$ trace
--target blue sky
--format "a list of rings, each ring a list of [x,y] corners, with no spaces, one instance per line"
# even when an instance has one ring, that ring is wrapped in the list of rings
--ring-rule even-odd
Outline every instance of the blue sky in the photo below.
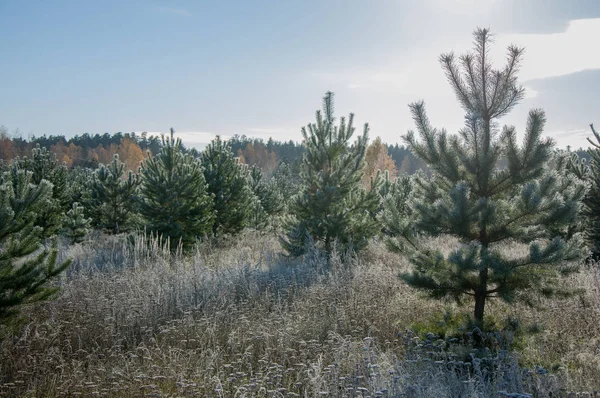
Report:
[[[547,132],[561,145],[584,146],[591,122],[600,123],[600,52],[596,47],[600,31],[600,0],[425,0],[420,2],[397,0],[285,0],[161,1],[157,0],[75,1],[0,0],[0,75],[2,79],[0,101],[0,124],[28,135],[145,131],[160,132],[174,127],[187,144],[200,146],[216,134],[227,136],[238,134],[283,140],[301,140],[300,127],[311,121],[325,91],[335,91],[338,117],[353,111],[359,123],[370,122],[372,137],[381,136],[384,141],[394,143],[412,126],[407,104],[413,100],[425,99],[433,124],[455,132],[461,125],[463,117],[436,59],[440,53],[452,50],[461,53],[471,48],[471,31],[478,26],[490,27],[497,35],[493,53],[500,66],[506,46],[511,43],[527,47],[520,80],[528,90],[528,98],[501,122],[513,124],[522,131],[529,108],[542,107],[547,110]]]

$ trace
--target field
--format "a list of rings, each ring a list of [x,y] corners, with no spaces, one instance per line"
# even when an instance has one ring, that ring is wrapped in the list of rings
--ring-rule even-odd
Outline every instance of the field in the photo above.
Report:
[[[600,385],[600,297],[598,268],[587,267],[566,282],[586,290],[585,294],[561,301],[543,302],[544,308],[534,309],[495,302],[488,307],[492,319],[518,318],[529,333],[487,335],[496,347],[486,356],[469,360],[469,347],[433,336],[443,327],[444,310],[459,314],[471,311],[470,302],[462,306],[425,299],[396,276],[410,266],[404,257],[389,253],[382,243],[374,242],[356,259],[335,254],[330,265],[315,251],[299,260],[283,258],[276,235],[248,232],[237,240],[219,245],[204,245],[190,255],[170,257],[155,241],[128,244],[122,238],[96,235],[87,243],[62,248],[61,255],[75,259],[70,271],[61,279],[62,291],[56,300],[27,307],[19,331],[1,342],[0,396],[137,396],[276,397],[461,397],[574,396],[598,396]],[[452,251],[453,241],[440,238],[430,243]]]

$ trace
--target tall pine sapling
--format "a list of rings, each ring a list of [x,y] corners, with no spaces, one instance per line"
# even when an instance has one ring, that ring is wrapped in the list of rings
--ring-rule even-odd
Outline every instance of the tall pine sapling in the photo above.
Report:
[[[334,117],[333,93],[328,92],[323,101],[323,111],[316,111],[316,123],[312,123],[302,129],[303,143],[306,148],[301,168],[301,177],[303,184],[303,189],[296,197],[290,207],[291,216],[286,222],[287,235],[281,238],[281,243],[291,256],[302,255],[309,235],[316,244],[327,253],[331,252],[336,241],[342,251],[351,250],[357,252],[366,246],[370,238],[374,237],[381,229],[380,223],[372,216],[377,212],[380,201],[378,190],[380,181],[376,180],[371,190],[366,190],[361,183],[365,166],[365,154],[368,138],[368,124],[365,123],[363,132],[352,145],[350,141],[354,134],[354,115],[350,114],[348,119],[342,117],[338,126]]]
[[[426,291],[432,298],[472,298],[474,302],[473,319],[482,327],[487,300],[498,297],[506,302],[523,301],[532,305],[540,295],[549,296],[567,292],[561,289],[561,276],[578,270],[572,261],[579,257],[581,238],[577,235],[566,241],[560,231],[575,222],[585,189],[585,185],[566,174],[561,174],[547,166],[554,146],[552,140],[540,138],[546,121],[544,111],[537,109],[530,111],[523,144],[517,145],[515,128],[506,126],[500,132],[496,121],[507,113],[523,98],[524,89],[517,84],[517,73],[523,50],[513,46],[509,47],[506,67],[499,70],[493,69],[488,54],[491,37],[487,28],[474,31],[475,50],[457,59],[452,53],[441,55],[440,61],[460,104],[466,112],[466,125],[455,135],[433,128],[428,120],[423,102],[413,103],[410,107],[420,140],[410,131],[404,138],[411,148],[430,168],[432,174],[426,178],[415,178],[416,196],[412,206],[417,218],[416,228],[432,236],[449,235],[456,237],[460,243],[452,253],[445,255],[438,250],[428,249],[415,237],[407,234],[402,247],[411,254],[414,271],[402,276],[408,284]],[[529,244],[528,254],[518,258],[506,256],[501,246],[519,243]],[[507,167],[497,167],[502,156],[507,158]]]
[[[253,194],[248,183],[247,169],[234,156],[229,143],[222,140],[218,135],[202,153],[201,158],[205,180],[208,185],[208,191],[213,200],[213,208],[215,212],[215,220],[212,230],[214,236],[225,235],[235,235],[248,226],[252,209]]]
[[[52,186],[48,181],[43,179],[37,184],[33,184],[33,172],[15,168],[0,175],[0,325],[5,325],[19,313],[20,306],[49,298],[58,290],[47,283],[56,277],[69,266],[70,260],[61,263],[57,263],[57,251],[54,246],[49,249],[42,246],[43,228],[35,225],[36,217],[52,196]]]
[[[207,191],[207,186],[200,162],[191,155],[183,152],[181,139],[174,139],[174,132],[172,128],[169,138],[162,137],[162,146],[157,154],[149,158],[142,164],[141,171],[142,182],[139,208],[146,221],[147,228],[151,233],[156,234],[168,239],[172,250],[176,250],[180,244],[186,249],[211,232],[214,219],[212,199]]]

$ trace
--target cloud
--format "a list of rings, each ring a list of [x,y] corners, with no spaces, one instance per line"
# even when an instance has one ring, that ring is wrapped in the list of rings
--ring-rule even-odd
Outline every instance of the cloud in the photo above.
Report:
[[[520,47],[525,47],[524,61],[519,75],[522,80],[541,79],[565,75],[590,69],[600,69],[600,51],[590,51],[590,43],[600,30],[600,18],[594,19],[583,19],[570,21],[566,30],[558,33],[542,34],[515,34],[499,35],[496,39],[496,44],[494,50],[495,59],[501,59],[505,48],[512,43]]]
[[[526,99],[530,99],[534,98],[538,96],[538,91],[526,85],[524,85],[525,91],[525,97]]]
[[[159,12],[169,14],[187,17],[189,17],[193,16],[193,14],[187,10],[182,8],[164,7],[159,7],[158,10]]]
[[[581,137],[585,138],[590,136],[591,132],[591,129],[587,128],[588,129],[577,129],[566,131],[561,131],[552,133],[553,136],[557,138]]]
[[[535,79],[542,79],[565,75],[590,69],[600,69],[600,51],[590,51],[588,43],[600,30],[600,18],[570,21],[566,30],[558,33],[544,34],[509,34],[496,36],[491,53],[497,67],[501,67],[508,45],[513,43],[526,49],[523,64],[519,74],[520,80],[524,82]],[[337,85],[350,90],[360,90],[394,92],[410,95],[421,95],[434,94],[439,88],[437,84],[446,81],[437,60],[439,54],[450,49],[441,50],[438,46],[433,46],[427,51],[411,55],[405,55],[401,61],[391,61],[387,65],[346,70],[313,72],[312,76],[323,83]],[[531,87],[527,87],[527,97],[532,98],[538,94]]]

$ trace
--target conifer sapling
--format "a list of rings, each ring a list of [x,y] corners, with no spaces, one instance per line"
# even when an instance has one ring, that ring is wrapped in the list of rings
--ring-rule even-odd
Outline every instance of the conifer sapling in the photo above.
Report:
[[[78,202],[74,202],[71,209],[67,213],[63,223],[64,235],[69,239],[71,243],[81,243],[86,236],[91,232],[91,218],[86,218],[84,214],[84,208]]]
[[[15,168],[0,175],[0,325],[5,325],[19,313],[21,305],[50,298],[58,289],[48,284],[69,266],[70,260],[61,263],[57,262],[57,251],[55,246],[48,248],[42,246],[43,228],[35,225],[36,217],[52,196],[52,185],[44,178],[37,184],[33,184],[33,172]]]
[[[533,305],[537,297],[568,293],[561,287],[561,276],[576,271],[581,242],[578,234],[567,240],[561,231],[576,220],[581,199],[585,193],[585,186],[578,181],[547,166],[552,154],[553,140],[541,137],[546,119],[543,110],[530,110],[522,146],[518,146],[515,128],[506,126],[499,131],[497,120],[508,113],[523,97],[525,91],[516,81],[523,50],[514,46],[508,47],[507,64],[500,70],[493,69],[488,55],[492,36],[486,28],[474,31],[475,51],[457,58],[452,53],[441,55],[440,61],[460,104],[466,113],[464,127],[455,135],[434,128],[427,117],[423,102],[412,103],[410,107],[419,138],[412,131],[403,137],[411,148],[430,168],[431,176],[415,178],[413,209],[416,216],[416,228],[431,236],[450,235],[460,240],[458,246],[447,256],[435,248],[428,248],[416,237],[406,234],[400,247],[410,253],[414,271],[402,276],[407,283],[428,293],[433,298],[453,298],[459,301],[466,297],[472,298],[474,303],[473,318],[479,325],[483,325],[485,306],[489,298],[499,298],[507,302],[522,301]],[[508,257],[502,245],[528,244],[527,254],[519,257],[514,254]],[[500,157],[506,157],[507,167],[499,168]]]
[[[208,191],[213,200],[213,208],[215,212],[215,221],[212,228],[214,236],[227,235],[235,235],[244,229],[249,223],[252,210],[253,194],[248,183],[248,171],[233,155],[230,145],[217,136],[202,153],[201,160]]]
[[[174,138],[174,132],[172,128],[169,138],[162,137],[162,146],[158,154],[146,159],[141,168],[141,196],[139,206],[141,214],[144,216],[148,230],[169,240],[170,248],[174,251],[181,244],[185,250],[199,239],[210,233],[214,220],[212,199],[207,191],[207,186],[200,162],[190,154],[184,153],[181,140]]]
[[[380,223],[373,216],[377,211],[380,201],[380,197],[378,192],[380,181],[376,180],[370,190],[365,189],[362,184],[365,165],[365,154],[368,138],[368,124],[364,125],[363,132],[352,145],[351,140],[355,131],[353,113],[347,118],[342,117],[338,125],[334,116],[333,93],[328,92],[323,100],[323,111],[316,111],[316,122],[302,128],[303,144],[306,148],[301,167],[302,190],[290,205],[291,216],[286,221],[287,235],[281,238],[282,245],[291,255],[295,256],[303,254],[309,235],[316,244],[327,253],[331,253],[335,242],[342,251],[350,250],[356,252],[363,248],[381,229]]]

